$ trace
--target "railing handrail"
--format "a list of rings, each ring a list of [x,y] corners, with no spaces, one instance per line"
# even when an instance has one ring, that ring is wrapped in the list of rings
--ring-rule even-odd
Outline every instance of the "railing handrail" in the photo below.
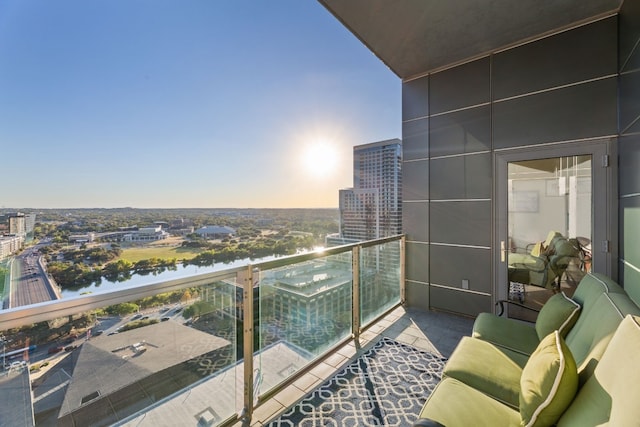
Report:
[[[276,268],[351,251],[355,247],[368,247],[382,244],[402,239],[403,235],[397,235],[388,237],[353,243],[327,248],[317,251],[281,257],[273,260],[258,262],[213,272],[198,274],[183,278],[164,281],[96,294],[83,295],[75,297],[44,302],[4,310],[0,310],[0,330],[4,330],[75,314],[147,297],[190,287],[200,286],[213,282],[235,277],[238,272],[246,270],[248,266],[264,270]]]

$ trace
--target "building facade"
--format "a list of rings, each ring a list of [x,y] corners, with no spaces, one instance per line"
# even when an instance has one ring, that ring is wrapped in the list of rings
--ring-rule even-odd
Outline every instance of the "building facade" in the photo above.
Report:
[[[400,139],[393,139],[355,146],[353,153],[353,188],[339,190],[340,230],[339,236],[331,236],[328,240],[334,244],[368,240],[400,234],[402,227],[402,202],[401,198],[402,188],[401,170],[402,164],[402,145]]]
[[[9,214],[9,233],[12,234],[22,236],[26,236],[26,219],[24,214],[21,213]]]
[[[233,236],[236,232],[236,230],[230,227],[224,226],[211,225],[198,228],[195,232],[198,235],[206,239],[221,239]]]
[[[24,238],[25,240],[30,241],[32,240],[35,226],[36,218],[36,213],[29,213],[27,214],[20,212],[8,214],[8,226],[9,234],[20,236]]]
[[[516,10],[513,2],[503,1],[462,6],[455,2],[441,2],[425,5],[421,2],[402,2],[402,6],[378,1],[372,13],[370,1],[319,0],[402,80],[403,200],[403,230],[406,236],[406,295],[408,305],[473,315],[492,310],[496,301],[507,297],[505,250],[509,248],[507,197],[509,188],[504,163],[587,155],[592,159],[592,240],[593,270],[617,279],[635,300],[640,302],[640,254],[636,239],[640,225],[640,105],[638,101],[640,90],[640,4],[637,0],[562,2],[519,1]],[[531,200],[551,192],[543,188]],[[527,214],[534,215],[537,204],[532,203]]]
[[[14,236],[0,236],[0,261],[10,256],[18,251],[22,247],[24,242],[24,238],[20,236],[12,235]]]

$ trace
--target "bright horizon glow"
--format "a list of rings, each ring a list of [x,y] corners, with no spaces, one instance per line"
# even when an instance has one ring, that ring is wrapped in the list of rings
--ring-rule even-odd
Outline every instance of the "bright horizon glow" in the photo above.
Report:
[[[352,146],[401,136],[401,81],[317,1],[282,0],[277,2],[257,2],[253,0],[227,0],[182,2],[111,0],[106,2],[21,0],[0,1],[0,155],[3,181],[0,196],[0,208],[325,208],[338,207],[338,189],[352,186]],[[327,140],[326,150],[314,148],[316,141]],[[302,166],[306,149],[313,160]]]

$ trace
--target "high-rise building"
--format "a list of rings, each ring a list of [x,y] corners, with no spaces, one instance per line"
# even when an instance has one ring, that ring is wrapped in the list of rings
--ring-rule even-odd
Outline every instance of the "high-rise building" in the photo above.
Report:
[[[35,225],[36,218],[36,214],[34,213],[25,214],[20,212],[8,214],[9,234],[20,236],[20,237],[29,241],[33,238],[33,233]]]
[[[9,214],[9,233],[24,237],[26,234],[26,219],[24,213]]]
[[[327,245],[332,245],[367,240],[401,234],[401,194],[402,190],[401,179],[402,145],[400,139],[392,139],[356,146],[354,147],[353,158],[353,188],[339,190],[340,234],[329,236],[327,240]]]

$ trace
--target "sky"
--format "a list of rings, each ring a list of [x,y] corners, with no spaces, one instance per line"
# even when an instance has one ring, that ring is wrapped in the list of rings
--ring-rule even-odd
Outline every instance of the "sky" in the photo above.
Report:
[[[0,9],[0,208],[93,208],[97,207],[172,208],[297,208],[338,207],[338,189],[352,186],[352,146],[401,137],[401,81],[316,0],[55,0],[1,0]]]

